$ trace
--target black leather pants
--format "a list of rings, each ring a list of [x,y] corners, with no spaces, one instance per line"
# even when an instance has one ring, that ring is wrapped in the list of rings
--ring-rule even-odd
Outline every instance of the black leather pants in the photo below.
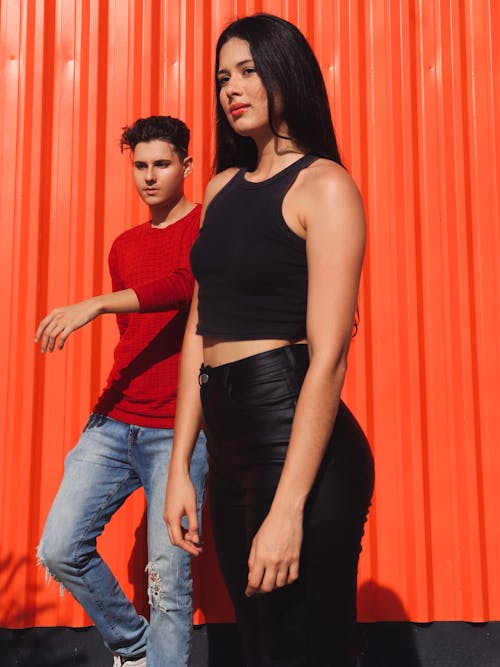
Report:
[[[252,539],[270,508],[286,454],[296,402],[308,365],[307,345],[290,345],[214,368],[203,366],[200,371],[201,394],[210,459],[209,495],[215,543],[222,572],[233,603],[242,638],[248,667],[350,667],[356,664],[353,646],[356,612],[356,581],[360,545],[373,487],[373,461],[366,437],[348,408],[341,402],[331,439],[305,509],[304,530],[299,579],[293,584],[266,594],[244,597],[248,574],[247,562]]]

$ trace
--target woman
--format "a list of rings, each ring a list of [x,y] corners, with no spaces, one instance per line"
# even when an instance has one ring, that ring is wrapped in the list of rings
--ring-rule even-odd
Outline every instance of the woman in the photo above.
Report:
[[[356,609],[356,574],[362,534],[372,491],[373,469],[369,446],[359,425],[340,399],[354,319],[365,240],[364,214],[358,190],[340,162],[325,87],[316,58],[301,33],[291,23],[270,15],[260,14],[233,22],[222,32],[216,48],[217,141],[214,177],[206,189],[203,226],[190,258],[198,282],[184,339],[174,445],[169,473],[165,517],[171,541],[196,556],[200,550],[195,495],[188,473],[191,453],[203,414],[211,464],[209,492],[215,541],[221,568],[234,605],[248,666],[345,666],[354,664],[353,637]]]

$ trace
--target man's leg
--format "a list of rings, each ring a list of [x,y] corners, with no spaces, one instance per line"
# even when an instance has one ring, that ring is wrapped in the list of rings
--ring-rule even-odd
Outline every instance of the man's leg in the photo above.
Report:
[[[136,460],[135,467],[141,477],[148,503],[148,590],[151,609],[150,628],[147,650],[147,667],[184,667],[188,665],[192,625],[192,585],[190,556],[180,548],[173,546],[170,542],[163,518],[166,482],[172,446],[173,431],[169,429],[140,429],[137,439]],[[196,489],[200,519],[207,469],[207,458],[205,436],[201,434],[194,451],[191,466],[191,476]]]
[[[147,621],[138,615],[111,572],[96,550],[96,540],[111,517],[129,495],[140,486],[140,481],[129,462],[130,427],[126,424],[97,415],[92,415],[78,443],[66,458],[64,477],[49,514],[38,550],[39,559],[51,575],[73,594],[92,619],[110,650],[123,656],[138,657],[146,652],[148,629]]]

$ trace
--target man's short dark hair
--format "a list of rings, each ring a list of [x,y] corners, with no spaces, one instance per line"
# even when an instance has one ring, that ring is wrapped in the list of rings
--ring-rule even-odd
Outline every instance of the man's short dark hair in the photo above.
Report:
[[[143,142],[148,142],[156,140],[162,140],[171,144],[181,161],[188,156],[188,148],[190,136],[190,131],[186,124],[179,119],[169,116],[149,116],[151,117],[137,119],[132,125],[123,127],[120,143],[120,147],[123,152],[125,146],[133,151],[138,143]]]

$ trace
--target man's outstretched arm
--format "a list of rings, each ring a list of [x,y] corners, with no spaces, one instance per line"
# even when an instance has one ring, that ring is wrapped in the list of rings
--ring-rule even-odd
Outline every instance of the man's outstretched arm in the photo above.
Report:
[[[80,302],[52,310],[39,324],[35,336],[35,343],[41,342],[41,352],[53,351],[56,346],[61,350],[64,346],[66,340],[71,333],[87,324],[100,315],[108,313],[114,314],[140,312],[139,300],[134,290],[130,288],[96,296]]]

